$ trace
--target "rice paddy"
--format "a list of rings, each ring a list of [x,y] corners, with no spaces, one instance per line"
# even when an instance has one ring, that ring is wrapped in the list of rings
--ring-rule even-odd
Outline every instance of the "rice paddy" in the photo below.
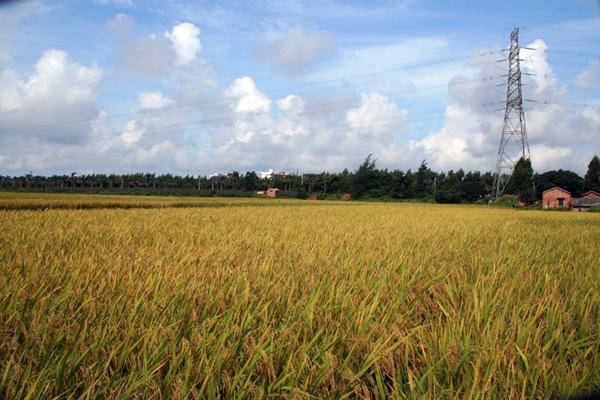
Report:
[[[421,204],[158,198],[2,194],[0,202],[0,398],[144,398],[372,398],[564,398],[596,388],[600,380],[600,214],[523,211],[476,206],[446,206]],[[227,205],[220,207],[173,207],[182,203]]]

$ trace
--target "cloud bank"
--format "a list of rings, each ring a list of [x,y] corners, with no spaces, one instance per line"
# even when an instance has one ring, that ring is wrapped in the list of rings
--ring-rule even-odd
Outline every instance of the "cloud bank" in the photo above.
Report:
[[[0,62],[0,167],[6,174],[32,170],[54,173],[77,171],[125,172],[144,171],[202,174],[232,170],[280,170],[312,172],[356,167],[367,154],[373,153],[383,168],[416,168],[424,158],[433,169],[469,169],[492,170],[502,127],[502,113],[495,110],[504,97],[487,78],[498,73],[494,57],[475,57],[467,63],[454,61],[440,66],[435,57],[448,46],[445,40],[418,37],[388,46],[375,46],[343,51],[327,71],[314,75],[307,72],[323,58],[333,54],[334,38],[329,34],[293,26],[264,43],[260,56],[285,75],[305,74],[309,83],[330,79],[338,88],[318,93],[289,90],[274,94],[255,76],[221,76],[204,54],[200,28],[189,22],[177,23],[157,33],[138,32],[131,17],[120,13],[108,23],[114,35],[115,55],[121,72],[144,78],[148,86],[133,93],[126,107],[119,111],[103,108],[100,96],[106,86],[105,71],[97,62],[77,63],[65,50],[49,49],[41,54],[29,73],[20,72]],[[526,97],[539,99],[526,113],[533,165],[537,170],[572,168],[581,171],[600,145],[600,103],[593,102],[575,109],[569,106],[569,88],[559,82],[547,57],[552,51],[542,39],[529,44],[539,51],[523,54],[523,71],[527,73]],[[422,131],[422,117],[409,110],[410,102],[430,96],[431,87],[437,86],[434,98],[447,97],[440,126],[429,131]],[[387,57],[394,60],[391,65],[398,77],[394,82],[383,76],[378,85],[360,85],[359,79],[346,87],[348,66],[358,63],[367,75],[377,60]],[[579,89],[589,90],[598,76],[598,63],[591,63],[572,80]]]

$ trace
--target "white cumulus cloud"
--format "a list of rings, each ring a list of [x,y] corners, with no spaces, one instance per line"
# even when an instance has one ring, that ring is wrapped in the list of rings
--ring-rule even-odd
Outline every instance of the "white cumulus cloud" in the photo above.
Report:
[[[278,100],[277,102],[278,108],[282,111],[289,113],[295,114],[304,111],[304,102],[302,98],[296,95],[291,94],[287,96]]]
[[[126,129],[121,135],[122,140],[127,144],[132,144],[138,142],[141,138],[143,136],[144,130],[143,128],[137,126],[136,120],[129,120],[126,125]]]
[[[195,59],[196,55],[200,52],[202,46],[199,38],[200,30],[195,25],[185,22],[187,23],[181,23],[173,27],[172,31],[164,33],[165,37],[170,40],[177,57],[177,65],[183,65],[188,64]]]
[[[163,96],[159,91],[155,91],[153,92],[143,92],[138,95],[138,101],[140,109],[145,110],[156,110],[161,109],[170,105],[174,104],[174,100]]]
[[[239,113],[253,113],[268,112],[270,111],[271,101],[266,95],[257,89],[254,81],[251,77],[245,77],[237,78],[230,86],[226,92],[226,95],[230,98],[234,100],[234,110]]]
[[[95,62],[88,66],[83,66],[70,61],[68,54],[64,51],[52,49],[46,51],[36,63],[33,73],[26,77],[11,69],[0,70],[0,112],[9,111],[2,117],[3,122],[0,126],[0,136],[15,135],[22,139],[35,137],[46,141],[67,142],[75,142],[83,140],[90,125],[89,120],[97,116],[96,100],[103,74],[101,69]],[[56,123],[63,120],[61,124]]]
[[[347,123],[357,135],[367,138],[387,142],[392,141],[396,133],[402,133],[396,131],[399,126],[404,126],[408,118],[408,113],[404,110],[400,110],[397,104],[393,103],[385,96],[379,93],[372,93],[364,92],[361,97],[361,105],[347,112],[346,117]]]

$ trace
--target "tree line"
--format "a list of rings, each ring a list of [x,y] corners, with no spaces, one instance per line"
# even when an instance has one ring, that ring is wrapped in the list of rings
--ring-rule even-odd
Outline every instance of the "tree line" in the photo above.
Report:
[[[254,170],[242,173],[236,171],[210,176],[200,176],[145,173],[123,174],[79,174],[43,176],[30,174],[19,176],[0,176],[0,190],[61,192],[192,195],[197,196],[233,196],[246,197],[271,187],[279,188],[281,197],[305,198],[311,194],[316,194],[321,198],[333,198],[336,194],[349,193],[356,199],[410,200],[431,201],[443,203],[472,203],[489,201],[494,180],[492,172],[466,171],[461,169],[435,173],[424,160],[416,170],[390,170],[377,168],[376,159],[370,154],[355,171],[344,170],[338,173],[278,174],[261,178]],[[560,169],[534,174],[529,160],[520,159],[504,193],[511,194],[524,201],[532,203],[541,198],[543,191],[556,185],[570,191],[576,197],[589,190],[600,192],[600,159],[594,155],[588,166],[587,172],[583,178],[573,171]]]

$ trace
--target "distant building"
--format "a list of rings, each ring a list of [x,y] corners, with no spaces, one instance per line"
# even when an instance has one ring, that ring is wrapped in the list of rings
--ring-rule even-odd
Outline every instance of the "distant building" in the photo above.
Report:
[[[589,211],[590,207],[600,206],[600,194],[594,191],[588,191],[581,196],[583,197],[577,198],[573,198],[572,205],[572,209],[575,211]]]
[[[310,200],[314,201],[318,200],[317,196],[316,194],[312,194],[308,196],[308,200]]]
[[[344,193],[339,195],[339,198],[344,200],[348,200],[352,199],[352,195],[349,193]]]
[[[292,172],[278,171],[280,172],[276,172],[274,175],[281,177],[285,177],[289,176],[291,177],[296,176],[296,173]]]
[[[268,197],[273,198],[277,198],[278,196],[279,189],[275,188],[268,188],[265,192],[265,196]]]
[[[542,207],[545,209],[571,209],[574,211],[588,211],[591,207],[600,206],[600,194],[593,191],[586,192],[582,197],[574,198],[569,191],[558,187],[554,187],[543,192],[543,196]]]
[[[543,192],[542,206],[544,209],[555,208],[564,208],[569,209],[571,208],[572,198],[571,193],[568,191],[558,187],[554,187]]]

